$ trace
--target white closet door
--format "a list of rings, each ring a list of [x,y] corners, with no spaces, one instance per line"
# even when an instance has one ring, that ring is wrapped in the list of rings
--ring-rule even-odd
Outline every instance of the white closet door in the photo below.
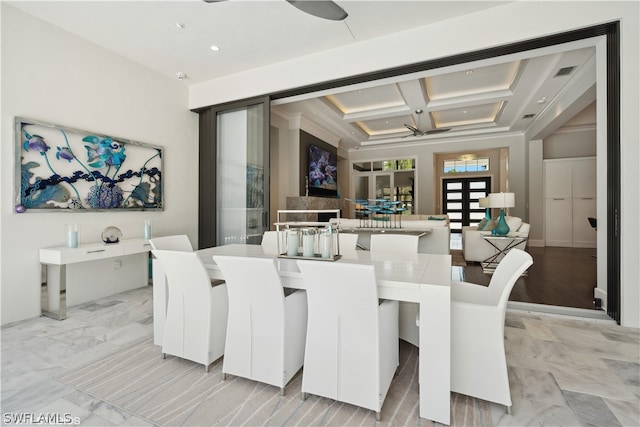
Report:
[[[564,161],[545,161],[544,165],[545,169],[545,198],[572,198],[572,193],[573,180],[572,177],[572,169],[571,165]]]
[[[596,248],[596,231],[589,225],[588,217],[596,217],[596,158],[576,158],[578,159],[545,160],[545,241],[547,246]]]
[[[577,159],[572,161],[573,176],[572,193],[572,197],[577,198],[591,198],[595,199],[596,195],[597,169],[595,158],[589,158],[585,159]]]
[[[573,219],[572,212],[572,198],[547,198],[545,205],[545,238],[546,246],[568,247],[572,247],[572,223]]]

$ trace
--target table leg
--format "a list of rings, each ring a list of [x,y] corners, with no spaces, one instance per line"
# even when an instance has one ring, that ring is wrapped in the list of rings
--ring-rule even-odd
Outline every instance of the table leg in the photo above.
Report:
[[[44,316],[50,317],[57,320],[63,320],[67,318],[66,295],[66,265],[59,265],[59,286],[57,292],[54,291],[54,299],[57,295],[58,303],[58,307],[57,311],[50,308],[51,288],[49,279],[48,264],[41,264],[42,275],[44,275],[45,279],[41,286],[41,314]]]
[[[450,424],[450,333],[451,299],[449,286],[421,285],[420,321],[419,381],[420,417],[448,425]]]
[[[494,242],[490,240],[485,240],[495,248],[497,252],[495,254],[481,262],[481,264],[484,273],[489,274],[493,274],[502,258],[513,248],[523,241],[519,239],[512,239],[503,247],[498,246]],[[526,272],[522,274],[526,276]]]

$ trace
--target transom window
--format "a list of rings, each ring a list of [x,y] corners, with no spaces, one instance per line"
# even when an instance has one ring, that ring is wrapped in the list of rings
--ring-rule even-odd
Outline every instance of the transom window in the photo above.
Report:
[[[484,171],[489,171],[489,158],[476,158],[478,159],[466,160],[453,159],[451,160],[445,160],[444,163],[443,172],[448,174],[451,173],[486,172]]]

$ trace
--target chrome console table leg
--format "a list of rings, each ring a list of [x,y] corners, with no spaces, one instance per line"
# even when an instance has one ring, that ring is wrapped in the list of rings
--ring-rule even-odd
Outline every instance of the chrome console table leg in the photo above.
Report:
[[[53,311],[50,307],[50,288],[48,266],[48,264],[41,264],[41,269],[45,279],[41,286],[41,315],[49,317],[58,320],[63,320],[67,318],[66,295],[66,264],[59,265],[59,288],[57,293],[58,305],[58,309]]]

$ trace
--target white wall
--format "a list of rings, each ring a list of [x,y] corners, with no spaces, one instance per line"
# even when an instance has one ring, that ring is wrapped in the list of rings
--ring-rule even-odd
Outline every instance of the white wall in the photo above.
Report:
[[[81,242],[99,241],[101,231],[108,225],[118,226],[126,237],[142,237],[142,220],[152,219],[154,235],[186,233],[197,246],[197,180],[198,116],[187,109],[188,92],[186,87],[28,15],[1,2],[2,36],[1,185],[0,189],[1,265],[2,324],[36,316],[40,314],[40,269],[38,259],[38,248],[63,245],[65,241],[65,223],[74,222],[81,225]],[[157,145],[164,146],[164,212],[92,213],[14,213],[14,128],[13,123],[15,115],[41,121]]]
[[[640,114],[639,66],[638,62],[639,40],[639,2],[589,1],[547,1],[543,2],[521,1],[507,3],[489,10],[363,42],[356,42],[351,45],[202,83],[190,87],[189,105],[193,108],[236,100],[369,72],[487,48],[618,20],[621,22],[621,86],[622,200],[621,227],[624,232],[622,236],[622,325],[640,327],[640,286],[637,279],[640,275],[639,226],[637,219],[639,210],[640,178],[637,165],[640,160],[638,118]],[[429,190],[421,190],[421,200],[429,200]],[[434,39],[447,42],[433,43]]]

